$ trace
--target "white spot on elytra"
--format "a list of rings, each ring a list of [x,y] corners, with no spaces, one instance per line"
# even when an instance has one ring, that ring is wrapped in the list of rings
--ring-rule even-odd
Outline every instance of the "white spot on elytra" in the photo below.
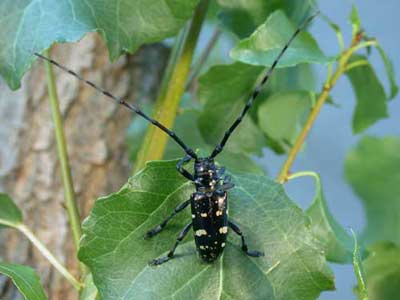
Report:
[[[222,234],[226,234],[228,231],[228,227],[226,226],[219,228],[219,232]]]
[[[223,214],[222,211],[218,210],[217,212],[216,210],[216,216],[221,216]]]
[[[192,219],[196,218],[195,217],[194,213],[193,215],[192,213]]]
[[[225,247],[225,243],[223,243],[222,242],[221,247]]]
[[[201,213],[201,217],[206,218],[207,217],[207,213]]]
[[[201,237],[199,236],[206,235],[207,235],[207,231],[203,229],[199,229],[201,230],[197,230],[195,233],[195,235]]]
[[[200,245],[199,248],[203,250],[206,248],[202,245]]]

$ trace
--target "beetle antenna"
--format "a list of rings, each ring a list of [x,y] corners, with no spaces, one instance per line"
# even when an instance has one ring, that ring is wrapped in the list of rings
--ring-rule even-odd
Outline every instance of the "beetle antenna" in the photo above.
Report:
[[[219,144],[215,148],[212,153],[210,157],[213,158],[217,156],[223,149],[225,145],[229,138],[237,127],[241,122],[243,118],[252,106],[255,100],[263,87],[268,81],[280,60],[290,45],[299,33],[320,13],[318,11],[312,15],[305,20],[297,29],[293,34],[287,43],[283,48],[271,66],[266,73],[261,81],[254,90],[250,98],[237,119],[233,123],[229,129],[225,132],[224,136]]]
[[[169,129],[159,122],[146,114],[138,107],[134,105],[127,102],[121,98],[117,97],[90,81],[85,79],[80,75],[73,71],[61,65],[54,60],[46,57],[38,53],[33,53],[38,57],[52,64],[66,72],[70,74],[79,80],[90,86],[110,99],[134,112],[170,136],[186,153],[186,154],[195,159],[197,159],[196,153],[190,148],[177,136],[175,132]]]

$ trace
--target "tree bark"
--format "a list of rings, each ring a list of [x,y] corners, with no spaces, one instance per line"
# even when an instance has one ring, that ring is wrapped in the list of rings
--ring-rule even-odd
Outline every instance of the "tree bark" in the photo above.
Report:
[[[24,213],[24,221],[54,254],[77,276],[78,264],[73,245],[66,212],[63,206],[63,189],[58,161],[54,131],[50,109],[43,63],[39,61],[24,79],[22,88],[16,92],[10,92],[2,82],[0,89],[0,189],[10,194]],[[68,74],[54,68],[73,178],[82,218],[88,215],[95,199],[117,190],[126,182],[131,170],[125,145],[125,130],[132,118],[132,114]],[[133,56],[124,56],[115,63],[109,63],[108,54],[103,42],[94,34],[90,34],[79,43],[54,47],[53,58],[115,94],[137,103],[154,99],[168,53],[167,49],[159,45],[144,47]],[[76,299],[77,295],[68,284],[31,245],[25,238],[15,231],[2,230],[0,240],[0,258],[8,262],[27,264],[34,267],[40,275],[49,299]],[[0,299],[20,299],[18,293],[3,276],[0,280]]]

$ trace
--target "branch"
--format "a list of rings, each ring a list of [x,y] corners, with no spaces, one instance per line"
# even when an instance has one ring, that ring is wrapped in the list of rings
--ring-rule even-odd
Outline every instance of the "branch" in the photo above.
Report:
[[[374,42],[367,42],[360,44],[362,37],[362,32],[353,37],[350,47],[345,51],[342,52],[338,60],[338,64],[336,70],[333,74],[329,74],[322,91],[304,126],[280,171],[277,180],[280,183],[285,183],[288,179],[291,167],[303,145],[322,107],[328,98],[329,94],[339,78],[347,71],[348,66],[348,62],[354,52],[358,50],[372,45]]]
[[[82,233],[80,223],[80,217],[75,196],[75,195],[68,155],[62,119],[59,107],[59,102],[52,66],[47,60],[45,63],[49,97],[52,114],[55,130],[59,163],[60,161],[61,174],[64,190],[65,204],[69,219],[70,226],[76,251],[78,250],[80,238]],[[50,59],[50,51],[48,49],[44,54]],[[81,269],[84,269],[81,264]]]
[[[70,282],[77,291],[80,291],[83,286],[59,261],[46,247],[34,234],[34,233],[27,228],[23,223],[17,226],[13,226],[24,234],[32,243],[39,251],[51,264],[60,274]]]

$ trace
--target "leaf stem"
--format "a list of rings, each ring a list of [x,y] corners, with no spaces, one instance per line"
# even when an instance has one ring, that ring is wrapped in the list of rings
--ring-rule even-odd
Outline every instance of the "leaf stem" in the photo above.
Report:
[[[370,63],[366,60],[357,60],[359,61],[355,61],[347,65],[347,66],[345,71],[347,72],[352,69],[357,67],[364,66],[368,65]]]
[[[80,291],[83,286],[59,261],[46,247],[34,234],[34,233],[27,228],[24,224],[19,224],[15,228],[17,229],[25,235],[39,251],[53,266],[56,270],[70,282],[77,291]]]
[[[279,183],[283,183],[287,181],[290,174],[290,170],[309,133],[321,109],[328,97],[332,89],[341,75],[345,73],[348,65],[348,62],[354,52],[364,47],[370,46],[372,41],[361,43],[362,37],[362,33],[357,33],[353,38],[350,46],[347,50],[342,52],[338,60],[337,68],[333,74],[328,76],[323,88],[322,92],[319,96],[304,126],[288,156],[279,173],[277,180]]]
[[[200,32],[207,12],[210,0],[202,0],[196,9],[187,34],[184,40],[182,50],[169,75],[167,71],[166,76],[170,76],[167,80],[168,84],[165,92],[161,92],[156,102],[153,117],[168,128],[172,128],[179,108],[180,100],[185,90],[185,84],[187,79]],[[168,136],[161,132],[154,126],[149,126],[145,136],[143,144],[139,150],[134,169],[134,174],[145,165],[146,161],[162,159],[168,140]]]
[[[297,172],[288,176],[287,179],[288,180],[292,180],[301,177],[313,177],[317,178],[318,177],[317,173],[316,173],[312,171],[300,171],[302,172]]]
[[[70,227],[72,232],[75,249],[78,250],[79,246],[79,241],[82,233],[80,223],[80,218],[75,195],[71,173],[64,131],[63,127],[63,123],[60,111],[58,98],[52,65],[46,61],[45,63],[49,98],[55,130],[57,146],[58,156],[60,164],[62,180],[64,189],[65,203],[66,209],[69,217]],[[44,55],[50,58],[50,51],[46,50]]]

